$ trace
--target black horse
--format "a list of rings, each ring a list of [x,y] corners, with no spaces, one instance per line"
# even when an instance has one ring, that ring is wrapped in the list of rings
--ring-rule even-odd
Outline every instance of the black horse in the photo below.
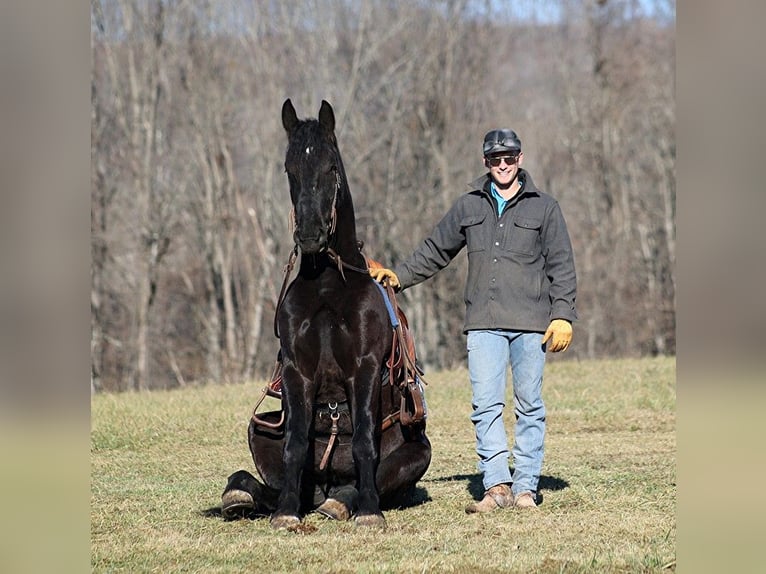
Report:
[[[381,508],[415,485],[430,465],[431,447],[425,433],[425,419],[405,427],[398,414],[401,402],[400,388],[382,376],[392,351],[392,323],[381,291],[368,274],[366,261],[357,241],[353,204],[334,131],[335,118],[332,106],[323,100],[317,119],[299,120],[289,98],[282,107],[282,122],[288,137],[285,168],[288,177],[295,226],[294,240],[301,253],[299,271],[278,306],[276,320],[281,348],[281,395],[285,424],[277,426],[281,412],[271,412],[251,421],[248,433],[250,451],[263,483],[243,469],[231,475],[223,495],[222,514],[229,519],[247,513],[271,514],[271,526],[277,529],[296,527],[305,513],[314,510],[334,519],[353,518],[358,526],[386,526]]]

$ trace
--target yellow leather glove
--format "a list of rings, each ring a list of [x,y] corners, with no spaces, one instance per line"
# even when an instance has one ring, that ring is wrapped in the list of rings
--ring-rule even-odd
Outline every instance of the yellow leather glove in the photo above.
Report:
[[[389,285],[396,289],[401,285],[397,276],[392,270],[384,268],[370,268],[369,273],[376,281],[382,284],[385,278],[386,280],[387,278]]]
[[[548,340],[552,338],[551,343],[548,350],[555,352],[565,351],[570,345],[572,338],[572,326],[569,321],[562,319],[553,319],[545,332],[545,334],[541,344],[545,344]]]

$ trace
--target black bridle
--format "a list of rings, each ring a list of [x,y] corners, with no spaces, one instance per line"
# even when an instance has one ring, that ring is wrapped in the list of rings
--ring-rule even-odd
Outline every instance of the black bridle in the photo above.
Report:
[[[337,201],[338,195],[341,185],[341,176],[339,170],[336,170],[336,181],[331,211],[330,221],[328,227],[328,246],[326,249],[327,256],[336,266],[345,284],[346,280],[344,269],[367,275],[369,274],[369,268],[365,266],[364,268],[356,266],[346,262],[342,258],[330,245],[337,229]],[[287,288],[289,280],[295,264],[300,248],[296,241],[294,245],[284,269],[284,276],[282,285],[275,309],[274,324],[274,334],[279,339],[278,322],[278,316]],[[291,210],[291,220],[293,227],[297,226],[294,206]]]

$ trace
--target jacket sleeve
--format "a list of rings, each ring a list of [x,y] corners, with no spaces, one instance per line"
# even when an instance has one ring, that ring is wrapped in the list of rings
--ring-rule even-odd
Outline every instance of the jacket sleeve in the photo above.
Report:
[[[576,274],[572,247],[566,224],[558,202],[553,202],[550,208],[544,224],[543,235],[543,255],[545,259],[545,271],[551,283],[550,290],[550,300],[551,306],[550,319],[564,319],[572,322],[578,319],[575,307],[576,293]]]
[[[395,267],[394,271],[399,279],[402,290],[417,284],[429,278],[448,265],[465,245],[465,236],[460,224],[461,219],[460,214],[462,210],[458,200],[437,225],[432,232],[417,248],[410,257]]]

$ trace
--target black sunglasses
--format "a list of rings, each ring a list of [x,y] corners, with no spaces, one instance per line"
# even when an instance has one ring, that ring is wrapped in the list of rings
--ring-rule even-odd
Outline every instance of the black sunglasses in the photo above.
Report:
[[[509,166],[515,164],[518,159],[518,155],[510,155],[508,156],[502,156],[488,157],[486,158],[489,163],[491,167],[499,167],[504,160]]]

